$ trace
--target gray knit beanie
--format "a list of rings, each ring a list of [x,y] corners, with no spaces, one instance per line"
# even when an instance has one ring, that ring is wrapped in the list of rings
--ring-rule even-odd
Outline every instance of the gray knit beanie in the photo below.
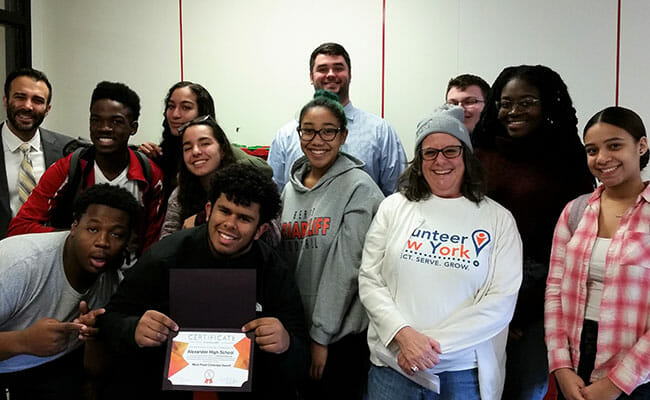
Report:
[[[448,104],[444,104],[436,109],[430,114],[418,123],[416,133],[416,139],[415,148],[417,149],[425,138],[430,134],[435,133],[446,133],[455,137],[468,147],[471,153],[473,151],[470,136],[464,124],[464,111],[462,107]]]

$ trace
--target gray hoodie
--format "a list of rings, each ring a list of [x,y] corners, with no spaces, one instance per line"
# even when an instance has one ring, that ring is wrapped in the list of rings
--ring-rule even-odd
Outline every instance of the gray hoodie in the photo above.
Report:
[[[309,160],[304,156],[295,161],[291,169],[290,184],[286,185],[282,194],[283,206],[281,217],[282,242],[279,249],[289,266],[293,268],[306,313],[306,319],[311,339],[323,345],[330,344],[349,334],[362,332],[367,327],[368,321],[366,313],[358,298],[358,273],[366,233],[381,201],[385,197],[370,176],[361,169],[365,163],[350,155],[340,151],[338,158],[322,178],[310,189],[302,184],[303,177],[311,170]]]

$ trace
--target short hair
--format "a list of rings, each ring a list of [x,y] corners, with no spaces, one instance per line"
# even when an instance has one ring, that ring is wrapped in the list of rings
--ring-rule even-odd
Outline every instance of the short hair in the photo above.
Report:
[[[473,202],[478,204],[484,197],[487,191],[487,186],[484,169],[480,161],[472,152],[467,145],[461,142],[463,148],[462,155],[465,169],[460,189],[463,196]],[[423,159],[421,155],[421,143],[416,147],[414,158],[400,177],[398,181],[398,190],[410,201],[419,201],[429,199],[432,193],[431,190],[422,173],[422,165]]]
[[[140,99],[136,92],[123,83],[103,81],[98,83],[92,93],[90,107],[92,107],[95,102],[106,99],[116,101],[124,105],[129,110],[133,121],[137,121],[140,114]]]
[[[205,206],[208,194],[201,183],[200,179],[189,171],[185,163],[181,161],[178,180],[179,184],[178,199],[181,206],[181,216],[183,220],[201,211]],[[182,127],[180,132],[181,144],[183,135],[189,127],[199,125],[204,125],[209,127],[215,140],[219,144],[222,155],[218,170],[236,162],[234,154],[230,143],[225,133],[215,120],[210,115],[205,115],[194,119]]]
[[[448,94],[452,87],[456,87],[462,90],[474,85],[479,87],[482,93],[484,101],[488,98],[490,89],[489,84],[485,80],[478,76],[470,74],[464,74],[453,77],[449,80],[445,96]]]
[[[335,116],[339,123],[341,131],[342,130],[346,129],[347,123],[347,119],[343,107],[339,102],[339,98],[337,94],[323,89],[319,89],[315,91],[314,98],[301,109],[298,122],[301,124],[305,113],[312,108],[317,107],[325,107]]]
[[[5,81],[4,89],[5,97],[9,100],[11,83],[17,78],[22,76],[26,76],[31,78],[38,82],[41,81],[45,83],[48,89],[49,93],[47,99],[47,104],[49,105],[51,101],[52,97],[52,86],[47,77],[43,72],[32,68],[21,68],[10,73],[7,77]]]
[[[604,109],[592,116],[586,124],[583,133],[583,139],[588,131],[593,125],[601,122],[613,125],[624,130],[632,136],[637,143],[642,137],[647,137],[645,128],[642,120],[640,116],[632,110],[623,107],[613,106]],[[640,168],[642,169],[646,167],[650,158],[650,149],[640,156]]]
[[[321,54],[336,56],[342,56],[344,59],[348,67],[348,72],[352,73],[351,72],[351,63],[349,55],[343,46],[339,44],[331,42],[322,44],[312,51],[310,58],[310,73],[314,72],[313,71],[315,60],[318,55]]]
[[[138,223],[141,212],[141,207],[132,194],[124,188],[105,183],[103,184],[95,184],[87,188],[77,196],[73,205],[73,219],[78,222],[86,212],[89,206],[94,204],[99,205],[103,205],[126,212],[129,217],[129,228],[131,229]]]
[[[280,210],[281,204],[280,196],[278,192],[277,185],[268,177],[261,173],[259,169],[250,165],[234,163],[224,168],[218,170],[211,180],[208,201],[213,205],[220,196],[224,194],[228,200],[233,202],[238,205],[249,206],[253,203],[259,204],[260,208],[260,225],[270,221],[277,216]]]

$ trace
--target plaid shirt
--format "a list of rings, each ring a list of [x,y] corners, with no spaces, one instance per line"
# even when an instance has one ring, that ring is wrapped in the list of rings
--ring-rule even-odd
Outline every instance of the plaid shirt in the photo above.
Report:
[[[590,379],[594,381],[606,376],[628,395],[638,386],[650,380],[650,184],[638,197],[636,203],[621,218],[616,232],[607,251],[602,297],[599,314],[598,338],[595,367]],[[567,205],[561,215],[555,230],[545,297],[545,335],[551,371],[566,367],[577,370],[580,354],[580,341],[586,306],[588,268],[595,239],[597,235],[601,195],[604,188],[602,184],[593,194],[573,235],[570,231],[568,223],[572,201]]]

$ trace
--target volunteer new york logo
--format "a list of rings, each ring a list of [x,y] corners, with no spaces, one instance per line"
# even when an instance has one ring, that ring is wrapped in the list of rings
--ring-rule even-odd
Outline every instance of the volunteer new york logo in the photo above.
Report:
[[[437,267],[453,268],[467,270],[471,267],[478,267],[482,259],[481,254],[484,249],[491,243],[491,236],[489,232],[483,229],[474,230],[470,236],[454,234],[442,233],[437,230],[432,231],[426,230],[416,229],[407,241],[407,245],[400,258]]]

